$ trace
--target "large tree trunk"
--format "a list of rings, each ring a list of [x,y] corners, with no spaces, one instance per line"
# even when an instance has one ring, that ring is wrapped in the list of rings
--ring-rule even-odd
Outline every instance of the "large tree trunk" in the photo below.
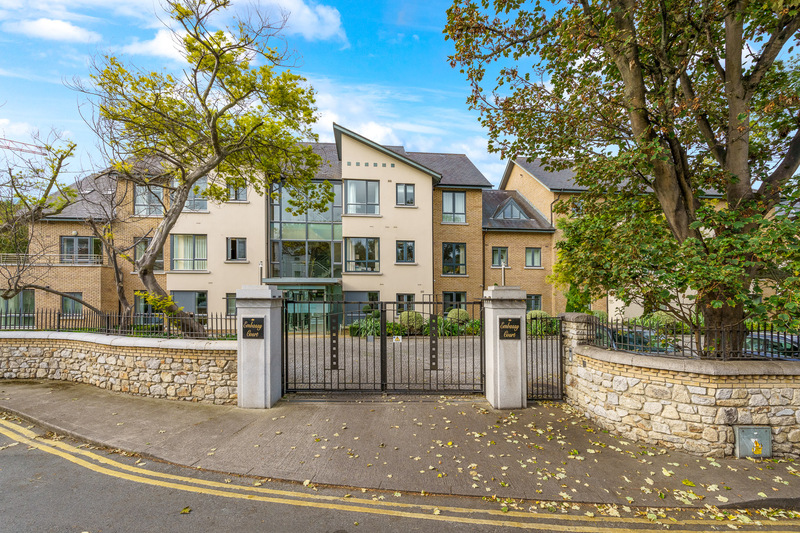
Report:
[[[170,316],[170,320],[175,320],[181,331],[187,336],[201,338],[207,336],[204,326],[191,315],[193,314],[182,311],[175,303],[171,303],[164,309]],[[165,298],[169,296],[163,288],[158,283],[152,270],[148,269],[139,269],[139,276],[149,293]]]
[[[716,298],[708,297],[701,299],[700,306],[704,322],[704,341],[700,346],[703,356],[708,357],[726,359],[741,356],[744,340],[747,334],[745,323],[745,312],[742,304],[732,307],[727,305],[717,308],[712,307],[710,303],[712,299],[725,300],[723,295],[717,293]]]

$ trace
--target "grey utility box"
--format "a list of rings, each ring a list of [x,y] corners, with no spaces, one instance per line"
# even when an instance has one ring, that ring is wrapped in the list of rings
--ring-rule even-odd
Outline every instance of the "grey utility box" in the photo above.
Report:
[[[744,458],[748,457],[755,458],[770,458],[772,455],[772,435],[770,427],[760,426],[735,426],[735,451],[737,458]]]

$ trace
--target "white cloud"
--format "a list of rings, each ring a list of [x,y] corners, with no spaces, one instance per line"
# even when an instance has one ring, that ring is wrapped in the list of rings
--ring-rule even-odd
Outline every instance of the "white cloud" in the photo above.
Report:
[[[173,32],[167,29],[160,29],[152,40],[144,41],[140,41],[137,39],[132,43],[121,48],[121,52],[133,55],[145,55],[163,57],[177,61],[183,60],[182,51],[182,46],[175,41],[176,36]]]
[[[317,92],[316,100],[320,117],[315,129],[322,141],[333,142],[332,124],[335,122],[375,142],[386,145],[403,145],[407,151],[453,153],[465,154],[490,182],[497,186],[505,168],[505,162],[496,154],[490,154],[487,149],[487,139],[473,115],[460,108],[447,105],[446,93],[436,94],[430,91],[422,92],[413,88],[400,89],[372,84],[350,85],[326,78],[310,79]]]
[[[341,21],[341,14],[335,7],[319,4],[312,1],[300,0],[265,0],[266,4],[275,6],[288,13],[288,21],[285,31],[289,34],[298,34],[309,40],[326,40],[333,39],[343,41],[347,46],[347,37]]]
[[[10,119],[0,118],[0,137],[12,140],[24,142],[30,142],[31,135],[35,132],[36,128],[29,124],[24,122],[12,122]]]
[[[69,22],[63,20],[44,18],[40,18],[35,20],[23,20],[15,22],[7,22],[3,24],[3,28],[7,31],[42,39],[70,42],[85,43],[93,43],[101,40],[101,35],[95,32],[76,26]]]

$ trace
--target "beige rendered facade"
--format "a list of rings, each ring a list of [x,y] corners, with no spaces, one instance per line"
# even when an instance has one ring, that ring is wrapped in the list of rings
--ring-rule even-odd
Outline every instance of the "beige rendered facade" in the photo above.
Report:
[[[232,191],[228,202],[216,203],[197,195],[170,231],[159,281],[183,309],[199,314],[234,314],[233,295],[243,285],[260,282],[276,285],[293,299],[361,301],[372,300],[412,302],[443,301],[447,307],[481,299],[486,287],[503,284],[521,287],[528,295],[529,307],[555,314],[564,310],[565,296],[546,281],[556,259],[555,244],[560,234],[552,225],[551,209],[555,200],[581,191],[555,190],[524,166],[511,161],[498,191],[463,154],[408,152],[401,146],[383,146],[335,124],[335,142],[311,145],[324,161],[317,178],[332,183],[337,197],[327,212],[297,215],[286,212],[279,185],[275,189],[277,200],[255,194],[253,189]],[[92,235],[85,219],[101,215],[84,205],[37,224],[35,240],[55,258],[40,277],[53,289],[81,293],[87,302],[111,313],[118,310],[113,271],[106,261],[63,261],[64,242]],[[161,207],[142,209],[142,198],[128,182],[114,183],[116,207],[112,224],[117,243],[129,243],[131,255],[135,255],[133,244],[150,233],[161,218]],[[125,292],[133,303],[134,292],[144,289],[132,267],[126,266],[124,276]],[[36,308],[59,309],[60,297],[36,291]],[[137,298],[137,311],[147,310]]]
[[[342,292],[379,292],[380,300],[395,300],[399,294],[414,294],[414,301],[422,301],[424,296],[433,294],[433,233],[430,221],[433,208],[433,191],[438,175],[407,158],[385,149],[381,149],[348,135],[342,135],[340,143],[344,202],[342,221],[343,249],[345,261],[342,277]],[[362,268],[355,256],[355,247],[367,238],[378,245],[378,268]],[[378,188],[378,205],[364,205],[359,195],[364,186]],[[398,199],[398,186],[403,191]]]

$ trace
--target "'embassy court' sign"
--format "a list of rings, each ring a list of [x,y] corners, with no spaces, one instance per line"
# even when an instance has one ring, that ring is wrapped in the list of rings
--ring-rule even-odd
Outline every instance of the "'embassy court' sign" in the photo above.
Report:
[[[499,318],[499,336],[500,340],[521,340],[521,318]]]
[[[248,339],[264,339],[264,318],[243,318],[242,326],[243,338]]]

